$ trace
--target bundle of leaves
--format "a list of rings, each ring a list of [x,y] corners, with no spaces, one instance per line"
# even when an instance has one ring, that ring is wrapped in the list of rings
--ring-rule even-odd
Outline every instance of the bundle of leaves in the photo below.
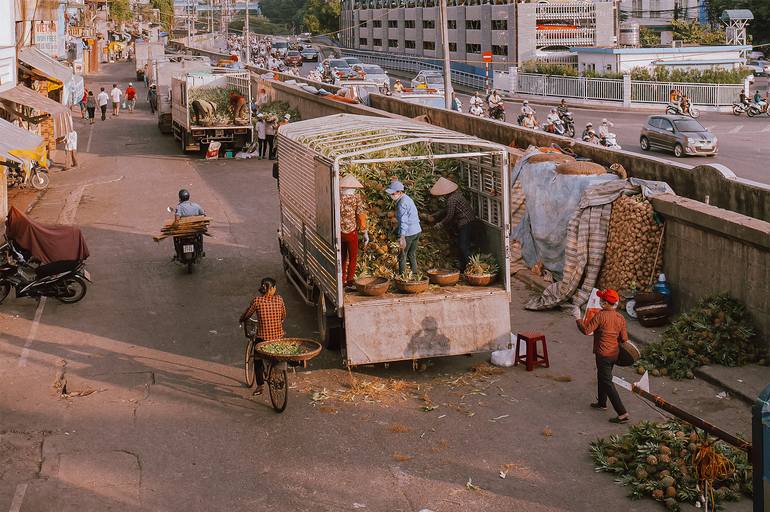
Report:
[[[469,259],[468,263],[464,271],[465,274],[479,276],[479,275],[496,274],[500,270],[495,259],[491,254],[473,254]]]
[[[744,306],[740,303],[726,295],[716,295],[704,299],[688,312],[680,316],[663,334],[660,342],[650,344],[643,348],[641,358],[635,363],[640,374],[647,370],[654,375],[667,375],[675,379],[693,378],[693,370],[701,365],[716,364],[733,367],[755,362],[766,364],[766,353]]]
[[[274,101],[260,107],[259,112],[263,114],[267,117],[272,116],[279,120],[283,118],[287,114],[291,115],[290,122],[295,122],[301,120],[300,112],[295,108],[291,107],[286,101]],[[256,118],[254,118],[254,122],[256,122]]]
[[[737,501],[742,493],[752,495],[752,467],[745,452],[700,433],[689,424],[674,419],[664,423],[643,421],[631,427],[626,434],[601,438],[591,443],[590,452],[597,472],[608,472],[616,475],[616,482],[630,488],[629,498],[636,499],[650,497],[663,503],[670,510],[678,511],[681,503],[696,504],[701,498],[703,490],[698,479],[695,457],[703,446],[710,445],[712,450],[729,461],[727,466],[733,471],[722,479],[713,482],[713,497],[717,504],[726,501]]]
[[[194,119],[195,115],[192,105],[194,100],[204,100],[213,103],[215,107],[212,126],[228,126],[233,124],[232,119],[232,111],[229,107],[229,99],[231,92],[239,92],[233,88],[217,87],[199,87],[189,90],[189,103],[188,101],[191,123]]]

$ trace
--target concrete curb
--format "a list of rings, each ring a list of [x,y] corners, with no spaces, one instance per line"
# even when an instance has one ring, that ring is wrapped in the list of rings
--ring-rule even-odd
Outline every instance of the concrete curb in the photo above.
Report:
[[[722,388],[727,391],[732,395],[748,405],[752,405],[755,401],[755,397],[751,397],[738,387],[719,378],[713,375],[708,372],[708,365],[694,369],[693,373],[696,377],[715,386]],[[627,328],[630,339],[641,347],[654,342],[658,334],[645,328],[634,322],[628,322]],[[526,270],[521,270],[513,274],[513,277],[526,285],[539,291],[541,291],[549,284],[541,278]]]

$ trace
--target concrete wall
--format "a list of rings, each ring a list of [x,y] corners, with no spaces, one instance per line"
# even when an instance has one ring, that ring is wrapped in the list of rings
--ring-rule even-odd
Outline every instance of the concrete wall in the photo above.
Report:
[[[668,195],[652,198],[654,209],[665,216],[665,232],[664,272],[672,284],[672,296],[677,310],[682,311],[692,306],[707,295],[725,292],[746,305],[757,327],[763,335],[766,344],[770,337],[770,223],[750,218],[685,198]]]
[[[715,206],[761,220],[770,221],[770,186],[738,178],[727,168],[718,164],[708,164],[692,167],[649,156],[623,151],[611,151],[599,146],[579,142],[574,140],[487,119],[483,119],[462,113],[407,103],[394,97],[371,94],[372,107],[408,117],[429,115],[433,124],[476,136],[488,140],[508,145],[514,144],[523,149],[530,145],[549,146],[555,142],[563,146],[572,146],[573,151],[605,165],[621,163],[631,176],[667,182],[678,195],[709,203]]]

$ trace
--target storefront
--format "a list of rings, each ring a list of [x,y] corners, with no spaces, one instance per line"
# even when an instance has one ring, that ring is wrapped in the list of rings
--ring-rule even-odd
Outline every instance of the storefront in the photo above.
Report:
[[[44,94],[45,90],[35,91],[21,84],[11,89],[0,92],[0,109],[5,111],[4,117],[20,124],[43,138],[49,152],[56,148],[56,141],[63,138],[74,129],[73,121],[69,108],[51,99]],[[48,82],[36,82],[39,86],[44,88]]]
[[[19,81],[29,83],[36,80],[45,80],[49,82],[48,91],[48,96],[66,106],[77,104],[83,98],[84,84],[83,77],[74,73],[72,69],[57,61],[35,47],[22,47],[18,52],[19,66]]]
[[[45,141],[39,136],[4,120],[0,118],[0,162],[12,162],[24,165],[29,165],[29,159],[43,160],[47,153]],[[0,215],[3,219],[7,216],[8,206],[7,180],[3,171],[0,181]],[[5,170],[6,166],[0,166],[0,169]]]

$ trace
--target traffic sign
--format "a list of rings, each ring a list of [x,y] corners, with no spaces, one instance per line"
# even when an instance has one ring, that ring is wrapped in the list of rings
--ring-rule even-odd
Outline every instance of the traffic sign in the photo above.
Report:
[[[487,62],[488,63],[493,61],[493,56],[492,52],[487,51],[482,53],[482,58],[483,62]]]

